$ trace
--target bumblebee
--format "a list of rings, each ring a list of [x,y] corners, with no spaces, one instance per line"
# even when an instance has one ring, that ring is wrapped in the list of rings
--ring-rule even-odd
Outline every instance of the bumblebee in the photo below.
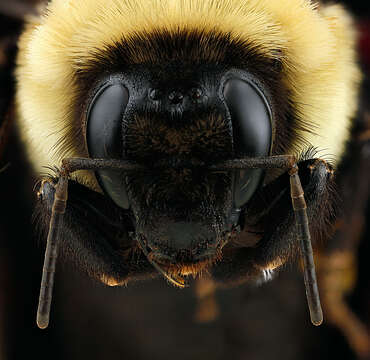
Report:
[[[340,167],[348,146],[356,112],[361,74],[356,61],[354,32],[351,19],[341,6],[320,4],[301,0],[286,0],[283,8],[278,0],[222,0],[216,1],[120,0],[52,0],[42,15],[29,21],[19,43],[16,73],[16,108],[17,126],[34,172],[41,175],[47,166],[53,172],[40,181],[36,214],[41,228],[48,237],[37,324],[43,328],[48,325],[54,270],[58,252],[76,263],[81,270],[111,286],[154,277],[160,273],[177,286],[184,286],[184,277],[206,274],[216,283],[226,285],[269,280],[284,264],[302,255],[305,281],[312,322],[318,326],[322,318],[311,245],[330,236],[337,215],[336,168]]]

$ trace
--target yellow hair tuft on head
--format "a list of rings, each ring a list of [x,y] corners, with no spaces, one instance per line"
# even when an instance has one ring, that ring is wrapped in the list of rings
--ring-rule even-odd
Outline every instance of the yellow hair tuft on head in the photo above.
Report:
[[[96,55],[139,33],[186,30],[216,31],[246,43],[263,57],[269,59],[277,58],[282,64],[282,80],[291,95],[296,111],[305,123],[309,123],[315,133],[302,132],[302,136],[307,143],[337,158],[342,155],[349,133],[350,119],[354,115],[360,74],[356,62],[354,46],[356,37],[350,18],[340,6],[334,5],[317,7],[310,1],[298,0],[74,0],[53,0],[49,5],[46,12],[37,22],[29,24],[21,39],[17,73],[18,86],[17,95],[18,122],[32,163],[36,171],[40,172],[44,166],[59,165],[62,158],[87,156],[80,148],[72,147],[63,152],[58,145],[67,134],[67,130],[76,119],[75,108],[77,94],[76,89],[76,74],[83,72]],[[79,175],[79,181],[96,190],[97,186],[92,175]],[[137,63],[145,58],[146,54],[137,54]],[[292,151],[302,145],[293,143]]]

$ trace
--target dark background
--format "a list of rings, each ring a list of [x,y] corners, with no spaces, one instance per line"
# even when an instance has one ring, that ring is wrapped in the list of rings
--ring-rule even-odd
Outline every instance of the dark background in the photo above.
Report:
[[[70,264],[58,264],[56,283],[50,326],[47,330],[39,330],[35,323],[39,287],[41,276],[44,246],[35,236],[31,221],[34,196],[32,189],[35,183],[24,159],[14,126],[9,122],[10,135],[7,148],[0,145],[0,168],[7,166],[0,175],[0,360],[11,360],[34,356],[40,359],[143,359],[256,359],[330,359],[336,357],[340,359],[358,359],[346,339],[336,328],[325,324],[317,329],[310,324],[301,274],[293,267],[282,272],[275,280],[260,287],[241,287],[217,292],[216,297],[220,313],[216,321],[200,324],[193,320],[197,307],[197,302],[193,289],[178,290],[170,286],[162,279],[133,284],[126,288],[108,288],[82,275]],[[18,13],[14,11],[11,18],[0,15],[0,109],[0,117],[4,122],[11,118],[4,117],[12,87],[10,72],[12,55],[16,52],[15,39],[22,23],[16,19]],[[368,221],[367,228],[363,236],[358,254],[359,266],[359,278],[354,292],[346,300],[366,325],[370,325],[370,285],[368,277],[368,266],[370,230]],[[352,1],[347,4],[355,13],[361,33],[359,47],[364,68],[370,71],[370,2]],[[14,0],[0,0],[0,9],[4,8]],[[368,106],[368,93],[364,98],[364,107]],[[3,144],[7,138],[4,134],[0,134]]]

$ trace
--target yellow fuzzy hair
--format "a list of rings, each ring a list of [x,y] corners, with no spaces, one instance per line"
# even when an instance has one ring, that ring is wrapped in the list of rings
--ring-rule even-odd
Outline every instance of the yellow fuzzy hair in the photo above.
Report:
[[[76,92],[75,75],[77,71],[83,71],[85,66],[93,56],[96,49],[104,49],[137,31],[188,29],[218,30],[222,33],[230,33],[232,38],[246,41],[266,58],[278,58],[282,62],[283,79],[292,96],[297,112],[304,121],[314,127],[315,134],[302,133],[303,138],[317,148],[339,160],[349,135],[350,118],[354,115],[360,76],[355,57],[355,33],[350,18],[340,6],[334,5],[317,7],[309,1],[300,0],[59,0],[53,0],[41,18],[28,25],[20,40],[20,49],[16,74],[18,82],[17,97],[18,125],[28,150],[29,157],[36,171],[42,172],[44,166],[60,165],[62,157],[86,156],[74,148],[63,154],[57,146],[66,135],[68,126],[73,120],[72,111]],[[90,174],[79,174],[78,181],[97,190],[94,177]]]

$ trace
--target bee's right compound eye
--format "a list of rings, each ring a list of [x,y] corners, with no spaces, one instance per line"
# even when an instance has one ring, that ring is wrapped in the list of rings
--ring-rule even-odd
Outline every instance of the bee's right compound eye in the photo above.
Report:
[[[245,157],[243,156],[255,157],[268,156],[270,152],[272,140],[272,116],[270,106],[263,92],[255,85],[251,81],[247,81],[239,78],[231,78],[225,83],[223,91],[226,104],[230,113],[233,129],[233,137],[236,157]],[[234,207],[239,208],[245,204],[253,195],[260,185],[263,178],[264,171],[261,169],[250,169],[246,170],[235,171],[236,175],[234,189]]]
[[[90,105],[87,116],[87,129],[86,133],[88,150],[90,157],[104,159],[122,159],[123,155],[122,136],[122,124],[123,118],[129,99],[129,93],[126,87],[120,84],[110,84],[103,87],[97,92]],[[97,178],[103,190],[116,204],[122,208],[128,209],[130,206],[127,194],[123,173],[116,170],[98,170],[96,173]]]

